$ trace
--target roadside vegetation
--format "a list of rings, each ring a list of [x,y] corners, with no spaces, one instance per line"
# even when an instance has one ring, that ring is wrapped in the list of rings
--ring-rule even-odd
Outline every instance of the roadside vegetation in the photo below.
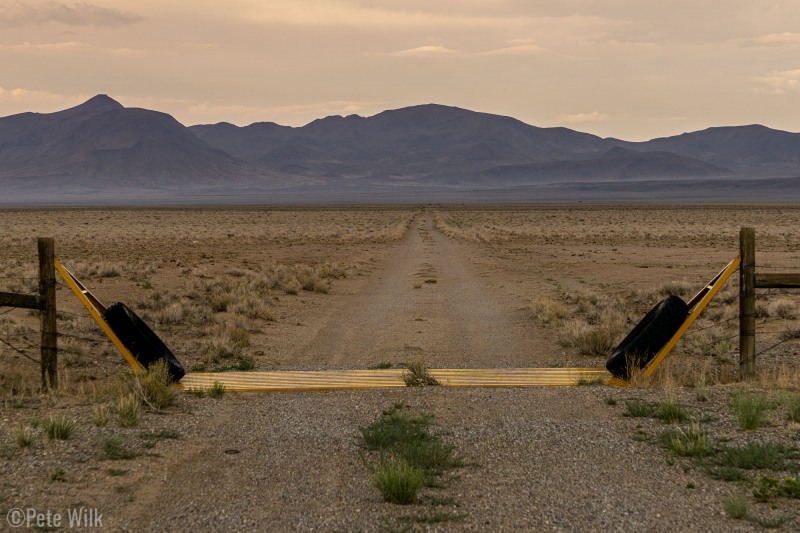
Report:
[[[377,420],[359,430],[364,463],[372,472],[372,482],[385,502],[398,505],[418,504],[420,508],[416,514],[399,517],[399,521],[404,524],[425,523],[429,524],[462,519],[465,515],[458,511],[459,504],[452,498],[446,495],[447,489],[454,478],[450,471],[466,466],[465,460],[457,454],[455,445],[444,442],[441,436],[431,431],[432,416],[423,414],[413,414],[403,403],[396,403]],[[425,497],[420,497],[420,491],[426,490]]]
[[[797,507],[789,502],[800,499],[800,444],[793,436],[793,412],[799,393],[795,390],[774,390],[740,387],[712,392],[717,395],[728,396],[727,408],[720,412],[708,408],[708,398],[701,400],[685,391],[682,395],[692,406],[676,401],[677,390],[666,390],[663,401],[648,401],[637,398],[626,399],[621,415],[638,420],[632,439],[664,448],[668,465],[679,466],[688,478],[687,491],[711,480],[730,483],[730,495],[720,500],[722,511],[732,519],[749,521],[762,527],[775,528],[791,523],[800,517],[790,510]],[[659,421],[660,427],[648,421]],[[617,402],[605,402],[611,407]]]

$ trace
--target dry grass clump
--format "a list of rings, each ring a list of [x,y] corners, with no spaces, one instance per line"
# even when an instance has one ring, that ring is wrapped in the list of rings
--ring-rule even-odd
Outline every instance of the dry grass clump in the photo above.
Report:
[[[691,283],[685,280],[681,280],[679,281],[671,281],[663,284],[659,291],[660,296],[665,297],[672,295],[683,297],[691,295],[697,291],[697,284]]]
[[[243,350],[249,346],[249,332],[233,323],[227,323],[222,330],[216,336],[211,339],[207,361],[215,364],[221,360],[240,357],[243,355]]]
[[[23,262],[15,259],[7,260],[0,259],[0,291],[24,294],[28,294],[38,290],[38,270],[34,262]]]
[[[111,415],[111,411],[108,405],[104,404],[100,404],[95,407],[92,413],[92,420],[93,424],[97,427],[103,427],[107,426]]]
[[[70,269],[77,278],[106,278],[117,277],[121,275],[125,269],[122,265],[106,261],[99,261],[93,262],[79,261],[70,264]]]
[[[118,414],[122,408],[131,409],[126,403],[131,401],[127,397],[132,397],[141,405],[145,405],[155,411],[159,411],[173,404],[175,399],[175,393],[171,386],[172,382],[166,361],[160,360],[150,365],[144,372],[138,372],[131,369],[122,375],[116,388]]]
[[[33,382],[18,371],[9,371],[0,373],[0,398],[18,396],[29,396],[36,393],[38,386],[38,382]],[[4,357],[7,353],[6,349],[0,344],[0,357]]]
[[[618,323],[610,322],[605,324],[591,325],[582,320],[574,320],[566,323],[559,329],[558,334],[559,343],[566,348],[575,348],[582,355],[609,357],[612,352],[621,333],[621,329]]]
[[[52,415],[42,423],[42,428],[44,433],[49,439],[66,440],[73,434],[76,428],[76,421],[67,417],[62,415]]]
[[[430,373],[426,364],[421,361],[408,363],[406,371],[402,376],[406,386],[411,387],[435,386],[440,384]]]
[[[557,322],[562,320],[569,316],[569,309],[562,303],[549,297],[540,295],[533,298],[530,306],[536,317],[543,322],[547,324]]]
[[[738,347],[737,340],[730,335],[723,333],[712,333],[712,331],[704,330],[685,335],[680,344],[682,350],[689,354],[698,355],[705,357],[713,357],[722,360],[726,360]]]
[[[630,321],[629,317],[620,310],[625,308],[617,296],[601,296],[585,293],[563,295],[564,303],[549,297],[538,296],[533,300],[531,307],[538,320],[557,327],[557,339],[560,345],[566,348],[573,348],[583,355],[608,357],[627,328]],[[566,317],[574,317],[567,321]]]
[[[230,312],[235,314],[244,316],[250,319],[256,320],[275,321],[275,316],[272,307],[267,301],[256,296],[248,296],[245,299],[230,306]]]
[[[784,298],[780,298],[772,301],[767,304],[767,311],[769,316],[773,316],[788,320],[795,319],[797,315],[796,314],[797,304],[792,300]]]
[[[124,395],[119,396],[115,404],[118,420],[120,427],[134,427],[139,424],[141,417],[141,404],[139,398],[133,393],[129,393]]]
[[[24,449],[29,447],[35,442],[37,438],[37,434],[32,427],[28,426],[21,426],[14,434],[14,438],[17,445],[20,449]]]

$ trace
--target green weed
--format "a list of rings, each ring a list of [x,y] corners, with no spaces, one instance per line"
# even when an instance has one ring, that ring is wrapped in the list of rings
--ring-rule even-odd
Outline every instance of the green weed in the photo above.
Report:
[[[383,461],[377,468],[373,477],[373,483],[380,491],[385,501],[396,504],[406,505],[416,501],[418,491],[422,487],[424,474],[422,470],[401,461]]]
[[[43,427],[44,433],[51,439],[66,440],[73,434],[76,426],[75,421],[64,416],[51,416],[44,422]]]

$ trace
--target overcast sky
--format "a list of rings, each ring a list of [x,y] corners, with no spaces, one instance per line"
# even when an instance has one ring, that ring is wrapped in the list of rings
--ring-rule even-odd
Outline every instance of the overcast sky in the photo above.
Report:
[[[561,125],[604,136],[641,140],[719,125],[759,124],[800,132],[800,0],[229,0],[90,0],[81,2],[0,0],[0,117],[24,111],[50,112],[74,105],[103,92],[126,105],[168,112],[187,125],[225,121],[243,125],[262,120],[297,126],[331,114],[370,116],[384,110],[425,103],[437,103],[515,117],[537,127]]]

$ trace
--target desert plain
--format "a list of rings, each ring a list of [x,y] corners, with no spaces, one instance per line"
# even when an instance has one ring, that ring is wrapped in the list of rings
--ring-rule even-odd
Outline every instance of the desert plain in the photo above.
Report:
[[[564,387],[492,388],[411,387],[358,391],[209,394],[205,391],[177,391],[173,403],[158,409],[144,403],[136,424],[122,424],[117,412],[120,381],[128,366],[66,286],[58,285],[59,387],[48,394],[39,393],[38,316],[28,310],[0,308],[0,419],[0,525],[14,508],[66,514],[69,509],[96,508],[107,531],[752,531],[774,527],[789,531],[800,529],[800,500],[794,491],[800,463],[800,291],[759,290],[757,310],[757,380],[740,383],[738,353],[738,279],[734,275],[654,376],[622,388],[594,382]],[[189,372],[395,368],[419,361],[432,368],[602,367],[611,350],[650,308],[669,293],[688,299],[738,254],[739,227],[755,227],[759,271],[800,272],[800,207],[771,205],[617,205],[112,208],[0,209],[0,292],[36,292],[36,237],[54,237],[57,258],[105,303],[125,301],[158,333]],[[385,502],[372,480],[378,457],[364,448],[360,431],[391,411],[430,416],[430,428],[460,459],[407,506]],[[756,429],[742,429],[734,404],[743,397],[764,402],[763,420]],[[74,423],[69,439],[48,438],[45,422],[57,416]],[[684,453],[669,443],[699,433],[706,441],[705,453]],[[769,460],[746,464],[727,459],[734,450],[771,454]],[[666,403],[683,413],[674,420],[660,415]]]

